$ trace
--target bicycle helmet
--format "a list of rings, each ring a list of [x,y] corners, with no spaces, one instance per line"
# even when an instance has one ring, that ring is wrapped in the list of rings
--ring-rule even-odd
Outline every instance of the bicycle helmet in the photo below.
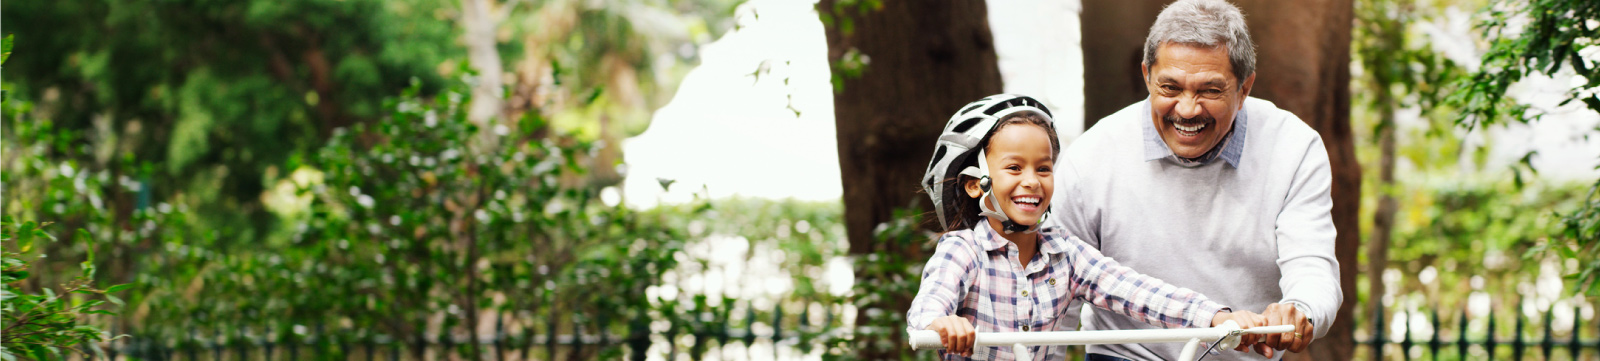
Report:
[[[1000,202],[993,194],[986,159],[986,152],[977,146],[998,126],[1000,119],[1017,112],[1032,111],[1053,122],[1052,114],[1042,103],[1028,96],[1009,94],[999,94],[989,96],[966,105],[949,119],[937,141],[933,157],[922,180],[922,186],[931,198],[942,228],[948,228],[943,206],[944,180],[952,178],[959,174],[977,178],[983,194],[979,202],[982,215],[1000,220],[1005,234],[1020,232],[1030,233],[1036,231],[1044,219],[1032,226],[1021,225],[1009,219],[1000,209]],[[977,151],[977,165],[958,169],[953,163],[973,151]]]

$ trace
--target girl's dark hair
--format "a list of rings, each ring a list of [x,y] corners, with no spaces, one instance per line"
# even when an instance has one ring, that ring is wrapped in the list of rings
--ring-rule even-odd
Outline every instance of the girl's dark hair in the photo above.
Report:
[[[1059,158],[1060,146],[1059,140],[1050,120],[1043,115],[1030,111],[1021,111],[1007,116],[999,120],[995,127],[975,147],[960,155],[950,165],[945,174],[951,174],[955,176],[943,180],[945,184],[941,195],[943,211],[947,228],[942,231],[946,232],[974,227],[982,221],[979,199],[967,195],[965,185],[967,181],[975,178],[958,173],[968,167],[977,166],[979,150],[987,149],[993,135],[1008,126],[1016,124],[1028,124],[1038,126],[1046,131],[1050,142],[1053,160]]]

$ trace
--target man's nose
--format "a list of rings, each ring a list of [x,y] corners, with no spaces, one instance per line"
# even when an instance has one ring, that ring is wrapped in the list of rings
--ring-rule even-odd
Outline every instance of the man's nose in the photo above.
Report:
[[[1179,101],[1175,110],[1180,117],[1186,119],[1191,119],[1200,116],[1203,111],[1197,96],[1183,96]]]

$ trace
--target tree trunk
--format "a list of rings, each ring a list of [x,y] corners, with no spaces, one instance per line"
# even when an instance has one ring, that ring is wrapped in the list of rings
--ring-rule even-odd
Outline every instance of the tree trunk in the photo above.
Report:
[[[493,134],[486,121],[501,115],[503,108],[503,86],[502,75],[504,71],[497,47],[497,31],[500,19],[493,9],[494,5],[492,0],[462,0],[461,24],[463,28],[463,42],[468,51],[469,60],[473,69],[478,73],[472,90],[473,100],[468,115],[469,120],[483,128],[483,134]]]
[[[1370,320],[1374,335],[1380,334],[1378,328],[1384,327],[1385,321],[1378,317],[1378,310],[1384,307],[1383,300],[1386,290],[1383,273],[1388,263],[1388,249],[1399,203],[1392,193],[1396,156],[1395,111],[1396,105],[1388,86],[1389,82],[1381,82],[1371,87],[1376,96],[1380,119],[1377,134],[1381,154],[1379,167],[1379,200],[1373,216],[1373,223],[1367,247],[1368,262],[1367,267],[1369,289],[1368,298],[1372,312]]]
[[[1359,212],[1361,169],[1354,155],[1353,134],[1350,127],[1350,53],[1353,13],[1352,0],[1314,0],[1287,2],[1264,0],[1231,0],[1243,10],[1257,46],[1257,77],[1252,95],[1275,102],[1280,107],[1297,115],[1320,133],[1328,150],[1333,176],[1333,220],[1337,229],[1336,256],[1340,264],[1341,287],[1345,300],[1328,335],[1316,341],[1305,354],[1289,354],[1287,359],[1347,360],[1353,356],[1353,311],[1356,304],[1355,281],[1359,267],[1356,256],[1359,248]],[[1138,78],[1143,41],[1160,8],[1170,2],[1155,0],[1131,1],[1101,1],[1085,1],[1083,20],[1086,90],[1086,128],[1100,118],[1145,96]]]
[[[831,22],[826,28],[829,56],[834,65],[836,91],[834,102],[847,231],[852,255],[881,254],[916,260],[927,257],[913,246],[903,246],[876,240],[873,231],[879,224],[890,221],[894,210],[912,207],[920,214],[931,214],[931,207],[918,185],[946,119],[963,105],[1003,90],[984,0],[960,0],[923,2],[883,1],[877,9],[859,7],[860,2],[822,1],[817,5],[818,13]],[[868,320],[863,313],[875,306],[887,313],[903,313],[913,295],[907,294],[880,301],[871,307],[862,307],[858,320]],[[839,62],[851,51],[864,55],[865,70],[859,77],[843,76]],[[897,349],[905,345],[898,331],[886,336]],[[922,226],[930,230],[939,223],[925,216]]]

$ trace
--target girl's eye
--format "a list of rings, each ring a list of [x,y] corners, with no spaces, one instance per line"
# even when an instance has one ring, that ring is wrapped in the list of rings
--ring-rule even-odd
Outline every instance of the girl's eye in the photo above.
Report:
[[[1019,171],[1021,170],[1021,166],[1017,165],[1011,165],[1009,166],[1008,166],[1004,169],[1015,171]]]
[[[1043,166],[1045,167],[1040,167],[1038,168],[1038,172],[1045,173],[1049,173],[1051,172],[1051,168],[1047,166]]]

